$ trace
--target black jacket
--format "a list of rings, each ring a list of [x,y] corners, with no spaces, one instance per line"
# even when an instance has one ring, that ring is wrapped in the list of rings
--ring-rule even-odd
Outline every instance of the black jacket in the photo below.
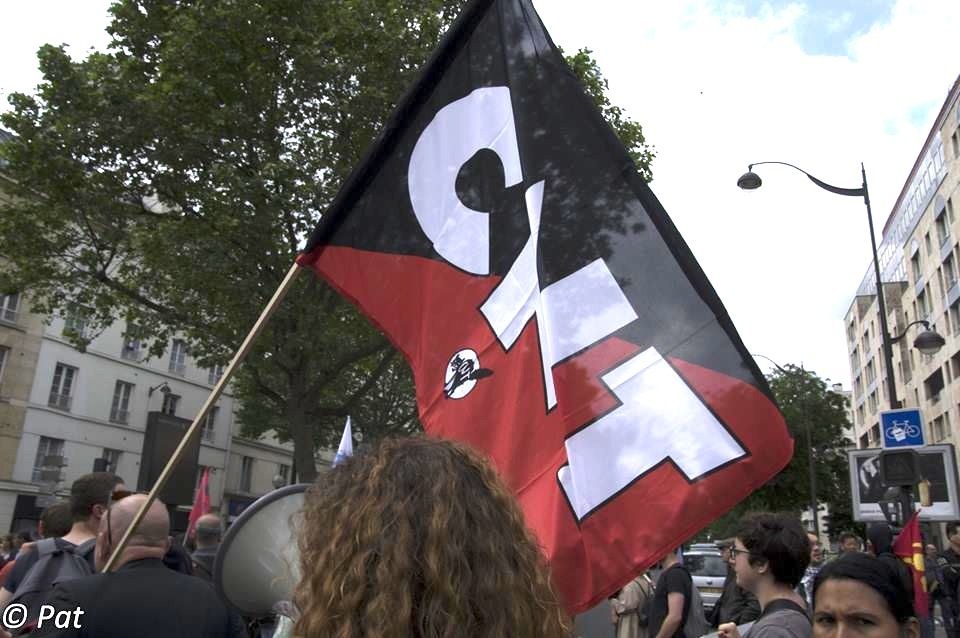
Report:
[[[79,607],[84,613],[79,618],[80,628],[58,629],[48,621],[31,634],[31,638],[50,636],[74,638],[88,637],[105,638],[226,638],[230,636],[230,625],[227,610],[211,587],[202,580],[169,570],[160,559],[144,559],[127,563],[112,573],[94,575],[61,583],[54,589],[48,602],[58,610],[73,610]]]

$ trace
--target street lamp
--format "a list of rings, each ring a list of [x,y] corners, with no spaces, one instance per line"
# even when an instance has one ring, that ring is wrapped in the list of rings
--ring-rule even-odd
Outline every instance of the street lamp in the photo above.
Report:
[[[801,378],[803,385],[803,391],[801,407],[805,426],[805,436],[808,449],[808,471],[810,498],[810,504],[815,535],[819,538],[818,505],[816,491],[816,480],[812,441],[811,426],[807,411],[806,372],[801,362],[800,368]],[[781,374],[791,376],[790,372],[768,357],[760,354],[751,354],[755,358],[759,357],[771,363]]]
[[[773,161],[748,164],[748,171],[738,179],[737,184],[741,189],[752,190],[759,188],[762,184],[761,178],[751,170],[755,166],[765,164],[777,164],[787,166],[799,171],[805,175],[818,186],[832,193],[848,196],[862,196],[866,205],[872,252],[883,348],[884,364],[887,371],[887,385],[891,410],[899,408],[892,362],[893,344],[901,340],[910,326],[921,322],[927,329],[917,337],[913,345],[924,354],[932,355],[939,351],[945,342],[944,338],[931,330],[927,321],[916,321],[909,324],[899,336],[891,337],[888,327],[885,301],[878,258],[874,227],[864,165],[861,163],[862,184],[861,188],[843,188],[834,186],[822,181],[796,166],[785,162]]]

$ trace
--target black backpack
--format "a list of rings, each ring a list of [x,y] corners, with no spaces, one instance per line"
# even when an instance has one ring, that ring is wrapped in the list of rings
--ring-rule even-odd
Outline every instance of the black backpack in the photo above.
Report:
[[[37,560],[24,577],[9,601],[8,605],[16,603],[25,605],[31,614],[38,614],[41,605],[45,603],[52,590],[57,583],[87,576],[95,573],[89,562],[94,550],[96,539],[91,539],[78,546],[57,544],[57,539],[49,538],[37,542],[34,549],[37,553]]]

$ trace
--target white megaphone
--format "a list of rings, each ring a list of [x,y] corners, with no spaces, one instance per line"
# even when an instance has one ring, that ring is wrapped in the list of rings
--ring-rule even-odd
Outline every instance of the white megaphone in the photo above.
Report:
[[[291,601],[294,589],[300,578],[297,533],[302,520],[301,511],[308,484],[298,484],[281,488],[262,496],[241,513],[225,534],[214,563],[214,582],[219,595],[241,614],[250,617],[259,618],[273,615],[276,605]]]

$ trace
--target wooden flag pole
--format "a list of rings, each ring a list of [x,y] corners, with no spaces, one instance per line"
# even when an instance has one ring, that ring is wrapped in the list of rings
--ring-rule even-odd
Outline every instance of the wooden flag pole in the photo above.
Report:
[[[116,546],[104,567],[103,572],[110,572],[121,553],[148,510],[166,484],[174,468],[186,450],[189,441],[195,434],[206,416],[239,365],[248,353],[253,343],[292,285],[301,268],[296,262],[291,268],[234,356],[180,442],[149,493],[147,499],[138,511]]]

